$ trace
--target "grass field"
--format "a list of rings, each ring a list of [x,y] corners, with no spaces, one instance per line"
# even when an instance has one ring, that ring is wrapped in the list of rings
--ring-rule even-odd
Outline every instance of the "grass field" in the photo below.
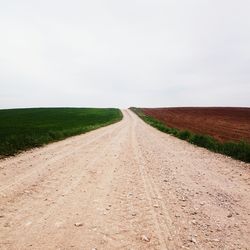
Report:
[[[220,153],[245,162],[250,162],[250,144],[245,141],[232,141],[222,142],[217,140],[211,136],[204,134],[198,134],[191,132],[188,130],[181,130],[177,128],[172,127],[168,127],[167,125],[153,117],[144,113],[143,109],[137,108],[130,108],[133,112],[137,114],[140,118],[150,125],[156,128],[161,131],[172,135],[180,139],[185,140],[189,142],[198,146],[206,148],[214,152]]]
[[[122,112],[118,109],[108,109],[86,108],[33,108],[29,109],[18,109],[0,110],[0,156],[6,156],[13,155],[20,151],[47,144],[50,142],[61,140],[71,136],[87,132],[116,122],[122,119]]]

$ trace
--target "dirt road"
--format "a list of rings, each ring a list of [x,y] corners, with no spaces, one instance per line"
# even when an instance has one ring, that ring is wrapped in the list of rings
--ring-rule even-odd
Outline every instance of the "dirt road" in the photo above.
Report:
[[[178,139],[162,133],[147,125],[129,111],[124,111],[124,119],[119,123],[37,149],[0,161],[0,249],[139,249],[249,249],[250,243],[250,164],[245,164],[194,146]]]

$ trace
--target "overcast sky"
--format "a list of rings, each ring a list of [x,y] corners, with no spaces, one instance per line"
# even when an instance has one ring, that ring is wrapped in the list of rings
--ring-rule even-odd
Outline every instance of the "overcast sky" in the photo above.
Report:
[[[50,106],[73,106],[116,107],[139,106],[147,107],[166,106],[250,106],[250,0],[108,0],[22,0],[0,0],[0,108]]]

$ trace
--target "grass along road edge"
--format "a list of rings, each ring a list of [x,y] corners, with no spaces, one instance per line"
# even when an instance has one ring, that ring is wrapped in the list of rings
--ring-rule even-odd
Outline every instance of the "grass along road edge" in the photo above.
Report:
[[[41,108],[30,108],[26,109],[18,109],[0,110],[0,158],[13,155],[28,149],[45,145],[49,143],[65,139],[65,138],[81,134],[112,124],[121,120],[123,116],[121,111],[119,109],[109,108]]]

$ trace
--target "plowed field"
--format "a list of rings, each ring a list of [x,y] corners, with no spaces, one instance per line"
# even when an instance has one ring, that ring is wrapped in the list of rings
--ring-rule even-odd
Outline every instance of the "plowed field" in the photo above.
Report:
[[[163,122],[169,127],[177,128],[183,130],[188,130],[194,133],[201,134],[205,134],[209,135],[222,142],[229,141],[238,141],[242,140],[250,142],[250,108],[220,108],[215,108],[148,108],[144,108],[143,111],[146,115],[149,115]]]

